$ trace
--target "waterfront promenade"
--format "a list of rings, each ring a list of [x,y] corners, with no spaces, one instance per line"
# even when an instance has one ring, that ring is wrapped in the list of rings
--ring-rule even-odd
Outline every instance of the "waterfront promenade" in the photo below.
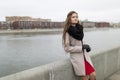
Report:
[[[63,59],[65,60],[58,61],[51,63],[41,66],[40,66],[30,69],[23,71],[13,74],[6,76],[0,78],[0,80],[82,80],[81,78],[74,75],[74,73],[71,63],[69,59]],[[96,70],[97,78],[96,80],[120,80],[119,78],[120,72],[116,72],[120,70],[120,47],[116,47],[105,51],[102,51],[96,54],[93,54],[91,55],[92,59],[94,65]],[[114,74],[115,73],[117,74]],[[115,75],[112,75],[113,74]]]
[[[88,41],[93,45],[92,48],[93,50],[92,54],[90,54],[92,58],[96,71],[97,75],[97,80],[119,80],[119,75],[118,77],[119,72],[116,72],[120,70],[120,49],[119,45],[120,43],[119,34],[120,34],[119,30],[109,29],[106,30],[106,28],[103,29],[97,28],[96,31],[95,28],[93,29],[90,28],[92,31],[91,32],[86,32],[86,40],[89,40],[91,36],[94,36],[94,41]],[[3,35],[1,36],[1,53],[5,52],[4,53],[1,58],[3,57],[0,62],[3,62],[3,66],[5,64],[5,60],[8,63],[10,62],[9,66],[6,68],[6,71],[15,70],[15,66],[13,70],[11,69],[16,65],[13,65],[19,62],[19,64],[17,67],[19,69],[23,68],[19,66],[23,66],[23,62],[27,61],[26,62],[25,65],[30,64],[30,66],[32,61],[34,60],[37,61],[37,64],[39,64],[38,61],[36,60],[37,58],[42,60],[43,61],[45,61],[46,60],[41,58],[44,56],[40,57],[41,54],[49,55],[42,52],[35,52],[40,50],[35,49],[32,47],[28,46],[25,47],[27,43],[31,45],[31,43],[37,43],[38,45],[44,42],[40,40],[47,40],[40,35],[34,36],[33,35],[28,37],[26,36],[20,35],[10,36],[13,34],[10,35]],[[41,66],[37,66],[30,69],[31,68],[26,69],[26,70],[21,72],[18,71],[17,73],[8,75],[0,78],[0,80],[41,80],[76,80],[74,75],[73,74],[72,66],[71,65],[68,59],[63,61],[57,62]],[[53,43],[58,46],[56,47],[59,49],[58,45],[59,46],[60,46],[58,43],[60,39],[61,35],[61,34],[56,35],[47,35],[44,37],[49,37],[49,41],[53,44],[52,42],[56,42],[53,40],[57,40],[57,44]],[[54,51],[55,52],[53,53],[58,53],[58,54],[54,54],[53,54],[54,56],[53,56],[52,55],[53,52],[51,49],[44,49],[47,50],[52,53],[50,55],[48,58],[50,59],[50,57],[53,59],[53,58],[55,55],[55,57],[60,54],[63,55],[61,51],[62,51],[62,49]],[[38,32],[38,33],[43,31],[47,33],[48,31],[45,29],[40,31],[40,29],[38,30],[37,29],[32,32],[30,31],[32,30],[19,30],[17,31],[23,31],[26,33],[27,33],[26,31],[31,34]],[[22,56],[20,56],[21,54],[21,52],[16,54],[12,54],[17,51],[21,51],[23,48],[22,47],[23,45],[27,50],[27,52],[26,49],[23,53],[22,51]],[[48,29],[50,33],[53,33],[55,30],[55,33],[58,33],[57,30],[59,29]],[[9,49],[8,54],[11,54],[14,58],[14,59],[8,55],[8,58],[6,55],[7,51],[4,49]],[[32,48],[33,52],[34,55],[38,54],[37,55],[37,57],[36,56],[32,57],[33,55],[30,55],[32,51],[30,49]],[[17,30],[9,30],[8,29],[8,33],[10,33],[9,31],[12,33]],[[18,56],[16,60],[17,62],[15,63],[15,55]],[[42,47],[35,45],[39,48],[37,49],[43,49]],[[12,58],[13,60],[8,60],[8,62],[6,60]],[[16,33],[24,33],[22,32],[15,32]],[[102,44],[107,44],[103,46],[100,45]],[[25,45],[23,44],[21,42],[25,42]],[[58,30],[60,31],[59,33],[61,33],[63,31]],[[11,45],[10,47],[6,46],[9,45],[9,44]],[[29,56],[27,55],[27,57],[24,55],[29,54]],[[4,32],[0,34],[4,34],[6,32]],[[59,58],[64,56],[57,56],[59,57]],[[4,71],[1,71],[2,75]],[[51,48],[49,47],[50,43],[47,47]],[[28,59],[23,59],[21,58],[26,58]],[[53,46],[51,47],[55,47],[57,46]],[[21,61],[22,63],[21,65],[20,63]],[[21,45],[22,45],[21,48],[20,45]],[[2,48],[3,47],[4,45],[4,48]],[[14,49],[11,48],[16,48]],[[96,50],[95,49],[99,49],[97,50]],[[109,39],[109,43],[108,41]],[[114,41],[115,39],[115,43]],[[38,44],[37,42],[38,40]],[[45,43],[47,43],[46,41]],[[118,43],[118,47],[117,45]],[[109,49],[108,47],[109,45]],[[110,47],[111,45],[111,49]],[[40,55],[38,55],[39,53]],[[4,68],[6,67],[2,67]],[[2,68],[1,70],[3,70]],[[103,31],[100,31],[101,30]],[[6,44],[7,42],[7,45]],[[27,53],[24,53],[25,52]],[[33,60],[30,60],[31,59]],[[9,67],[9,70],[8,68]],[[64,77],[61,77],[62,76]]]

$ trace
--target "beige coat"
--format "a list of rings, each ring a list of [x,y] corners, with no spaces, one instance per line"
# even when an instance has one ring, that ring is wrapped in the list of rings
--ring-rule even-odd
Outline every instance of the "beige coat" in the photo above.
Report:
[[[91,67],[92,65],[94,69],[94,67],[92,63],[91,59],[88,52],[87,54],[85,50],[83,54],[82,47],[82,42],[79,40],[77,40],[72,37],[67,33],[66,34],[66,44],[65,42],[66,46],[65,48],[64,46],[65,51],[68,53],[70,53],[70,59],[72,63],[73,67],[74,70],[76,75],[79,76],[85,76],[86,75],[85,72],[84,55],[85,55],[85,57],[89,64],[91,64]]]

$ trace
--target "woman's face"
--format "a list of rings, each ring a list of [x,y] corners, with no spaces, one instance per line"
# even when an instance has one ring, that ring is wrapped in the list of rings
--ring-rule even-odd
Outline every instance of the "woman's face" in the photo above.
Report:
[[[78,22],[78,14],[77,13],[73,13],[71,17],[71,24],[77,24]]]

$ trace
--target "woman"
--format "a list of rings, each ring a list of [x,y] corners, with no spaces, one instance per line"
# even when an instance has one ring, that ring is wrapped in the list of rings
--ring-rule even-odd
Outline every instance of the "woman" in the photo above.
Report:
[[[82,76],[83,80],[91,80],[95,80],[96,78],[95,70],[91,60],[89,54],[86,53],[91,51],[91,50],[90,46],[87,44],[83,44],[83,40],[82,42],[84,34],[83,31],[83,27],[79,22],[78,18],[78,14],[74,11],[72,11],[68,13],[65,23],[63,34],[63,42],[64,50],[68,53],[70,53],[70,59],[72,63],[73,67],[74,70],[76,75],[78,76]],[[88,78],[89,76],[89,79]]]

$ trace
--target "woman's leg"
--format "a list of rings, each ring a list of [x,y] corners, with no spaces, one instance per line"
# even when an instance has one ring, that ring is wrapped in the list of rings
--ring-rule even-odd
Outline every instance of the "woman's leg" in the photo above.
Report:
[[[96,75],[95,71],[91,73],[90,76],[90,80],[96,80]]]
[[[83,76],[82,79],[84,80],[88,80],[88,76]]]

